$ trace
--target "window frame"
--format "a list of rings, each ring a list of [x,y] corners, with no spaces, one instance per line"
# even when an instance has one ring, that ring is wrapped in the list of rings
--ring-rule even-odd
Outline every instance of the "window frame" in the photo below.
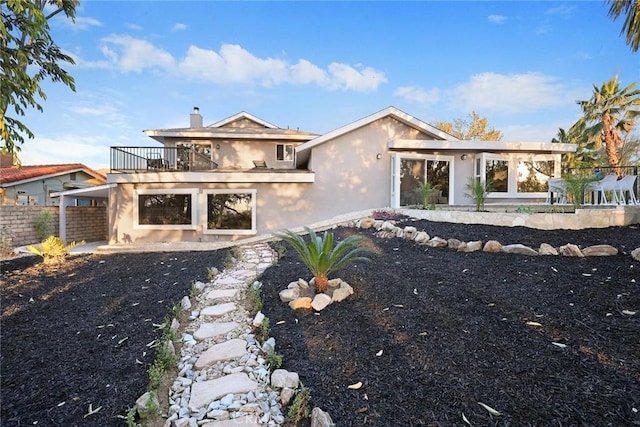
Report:
[[[202,234],[225,235],[253,235],[257,234],[257,189],[204,189],[202,192],[203,196],[200,204],[201,208],[200,223],[202,226]],[[208,229],[208,195],[213,194],[240,194],[251,194],[251,204],[252,208],[251,217],[251,229],[236,229],[234,230]]]
[[[276,150],[275,157],[276,161],[281,162],[293,162],[295,159],[295,146],[294,144],[286,143],[277,143],[276,146]],[[282,147],[283,155],[282,159],[278,158],[278,149],[281,145]],[[289,159],[286,158],[287,151],[287,147],[290,147],[290,152],[291,158]]]
[[[196,230],[198,226],[198,190],[194,188],[190,188],[186,189],[134,189],[133,212],[133,229],[144,229],[149,230],[153,229],[176,230]],[[139,224],[139,215],[140,211],[139,206],[140,200],[139,196],[142,195],[163,195],[186,194],[191,195],[191,224]]]
[[[490,192],[486,194],[488,198],[543,198],[547,196],[547,192],[518,192],[518,163],[521,161],[554,161],[553,175],[548,178],[560,177],[561,171],[561,154],[553,154],[513,153],[496,153],[482,152],[477,154],[474,175],[480,178],[482,182],[486,182],[486,160],[494,160],[507,161],[508,167],[507,192]]]

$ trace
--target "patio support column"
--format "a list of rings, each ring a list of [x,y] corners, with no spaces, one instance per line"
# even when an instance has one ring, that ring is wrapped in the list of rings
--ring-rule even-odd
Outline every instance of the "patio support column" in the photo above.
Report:
[[[60,196],[59,211],[59,234],[61,239],[66,243],[66,205],[67,204],[65,195],[61,194]]]

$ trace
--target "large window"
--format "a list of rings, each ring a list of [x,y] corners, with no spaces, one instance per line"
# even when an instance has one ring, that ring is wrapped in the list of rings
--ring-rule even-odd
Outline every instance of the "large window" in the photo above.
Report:
[[[195,190],[187,189],[181,189],[177,190],[140,190],[136,191],[136,196],[137,200],[134,206],[134,213],[136,220],[136,226],[140,228],[166,228],[189,229],[195,228],[196,222],[195,200],[196,196]]]
[[[206,209],[204,211],[206,215],[204,219],[206,222],[205,233],[218,234],[256,234],[256,190],[205,190]]]
[[[276,149],[276,160],[281,161],[294,161],[294,144],[277,144]]]
[[[483,180],[490,181],[493,185],[493,190],[488,197],[521,197],[526,194],[532,197],[538,197],[547,192],[549,178],[560,176],[560,155],[548,154],[533,155],[511,154],[479,153],[476,176]]]

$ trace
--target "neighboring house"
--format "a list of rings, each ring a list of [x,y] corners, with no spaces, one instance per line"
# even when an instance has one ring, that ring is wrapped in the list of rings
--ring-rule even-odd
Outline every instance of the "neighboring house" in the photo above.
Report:
[[[427,180],[436,190],[431,201],[441,205],[471,205],[474,201],[465,195],[465,187],[470,177],[493,180],[495,191],[489,194],[487,203],[543,203],[547,194],[547,179],[560,176],[560,154],[576,151],[576,144],[494,141],[466,141],[460,140],[394,107],[388,108],[322,135],[281,128],[243,112],[205,127],[197,108],[192,112],[190,128],[146,130],[146,134],[161,143],[162,147],[111,147],[111,173],[107,176],[109,196],[109,243],[165,241],[212,241],[237,239],[305,225],[355,211],[417,204],[416,187]]]
[[[106,176],[80,163],[49,165],[29,165],[17,166],[10,162],[0,167],[0,205],[24,205],[59,206],[59,198],[55,197],[56,193],[67,190],[78,189],[102,185],[106,184]],[[92,199],[75,201],[78,205],[87,206],[96,205],[97,201]]]

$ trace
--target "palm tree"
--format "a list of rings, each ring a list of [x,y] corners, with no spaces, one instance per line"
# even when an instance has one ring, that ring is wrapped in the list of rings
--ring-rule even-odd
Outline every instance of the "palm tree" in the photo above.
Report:
[[[585,132],[595,143],[596,148],[601,148],[604,142],[609,164],[617,174],[621,176],[621,165],[619,149],[623,143],[620,132],[629,133],[635,125],[634,118],[640,114],[640,90],[636,89],[635,83],[621,89],[617,74],[610,81],[603,83],[601,87],[594,86],[593,97],[587,101],[577,101],[582,108],[584,116],[580,119],[576,125],[585,127]]]
[[[289,230],[277,233],[274,235],[290,244],[300,256],[303,262],[314,276],[315,281],[314,285],[316,293],[320,293],[326,291],[328,287],[328,274],[359,261],[369,262],[370,259],[360,255],[374,250],[369,247],[361,245],[369,240],[364,237],[356,235],[350,236],[343,240],[333,247],[334,237],[332,232],[325,232],[322,238],[315,233],[310,227],[304,227],[310,238],[307,242],[299,235]]]
[[[591,168],[597,164],[597,160],[598,151],[594,150],[595,142],[590,141],[584,130],[584,123],[579,121],[571,127],[568,131],[560,127],[557,134],[551,141],[553,143],[577,144],[577,148],[575,153],[566,153],[562,155],[562,171],[574,170],[584,168]]]
[[[626,15],[621,31],[621,35],[626,32],[626,42],[630,47],[633,52],[637,52],[640,47],[640,0],[607,0],[606,2],[610,4],[610,8],[608,14],[615,22],[622,14]]]

